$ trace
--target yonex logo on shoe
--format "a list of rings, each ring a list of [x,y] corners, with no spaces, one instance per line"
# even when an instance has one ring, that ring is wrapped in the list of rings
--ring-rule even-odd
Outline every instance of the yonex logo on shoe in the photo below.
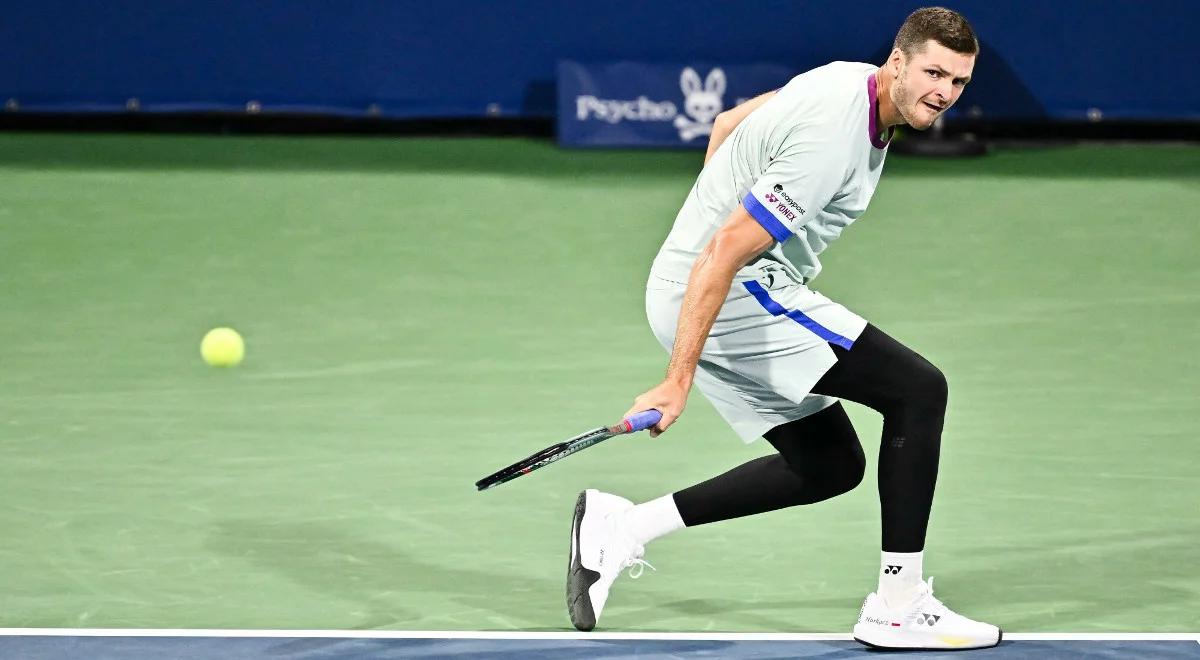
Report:
[[[935,615],[922,613],[917,617],[916,624],[925,624],[932,626],[936,624],[940,618],[940,615]]]
[[[902,567],[897,565],[887,565],[883,571],[886,574],[890,574],[894,575],[899,573],[902,569]]]

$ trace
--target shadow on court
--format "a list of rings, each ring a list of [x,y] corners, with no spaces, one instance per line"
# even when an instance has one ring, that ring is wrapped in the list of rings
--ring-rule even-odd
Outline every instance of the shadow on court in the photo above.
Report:
[[[1196,595],[1191,590],[1169,586],[1191,573],[1193,566],[1180,564],[1179,558],[1193,552],[1200,528],[1190,528],[1168,535],[1131,531],[1096,535],[1084,541],[1073,540],[1062,545],[1018,543],[972,548],[964,553],[978,559],[979,570],[958,571],[945,575],[945,587],[935,586],[935,593],[966,615],[981,618],[1011,631],[1040,630],[1085,630],[1097,628],[1095,621],[1110,621],[1114,616],[1152,607],[1173,610],[1189,607]],[[716,630],[744,626],[781,632],[829,632],[805,628],[804,611],[847,611],[847,631],[851,628],[860,602],[858,593],[845,598],[812,600],[796,599],[768,601],[739,599],[716,594],[712,597],[634,603],[627,599],[611,604],[610,618],[638,622],[638,629],[655,629],[656,623],[692,616],[716,622]],[[1003,617],[988,613],[988,602],[1009,612],[1025,609],[1029,614]],[[947,593],[968,591],[975,606],[968,610]],[[804,582],[803,574],[793,574],[789,579]],[[764,572],[763,580],[777,579]]]
[[[481,611],[508,619],[519,615],[507,604],[527,593],[529,598],[557,603],[565,584],[560,580],[531,575],[484,571],[477,566],[446,567],[423,561],[404,548],[366,538],[330,521],[280,522],[274,520],[236,519],[223,522],[216,529],[209,544],[213,550],[283,577],[312,591],[367,608],[370,612],[355,629],[424,629],[430,619],[445,621],[444,598],[462,605],[464,621],[477,622]],[[422,602],[439,605],[427,617],[417,605]],[[419,594],[435,594],[437,599],[424,598]],[[562,630],[562,626],[545,629]]]
[[[1015,543],[974,549],[969,555],[979,558],[980,570],[956,573],[951,579],[971,585],[972,598],[981,603],[1003,603],[1008,610],[1021,603],[1028,603],[1028,614],[993,622],[1009,630],[1085,630],[1101,628],[1096,621],[1111,621],[1122,613],[1133,613],[1143,610],[1177,611],[1191,607],[1196,597],[1195,591],[1170,585],[1184,583],[1194,572],[1195,566],[1179,559],[1194,554],[1200,527],[1190,527],[1168,534],[1134,531],[1102,533],[1087,537],[1074,536],[1074,540],[1058,545],[1043,538],[1036,544]],[[1145,613],[1130,617],[1144,623],[1149,618]]]
[[[280,523],[272,520],[238,519],[221,523],[209,543],[213,549],[332,598],[360,604],[370,612],[356,629],[425,629],[430,618],[412,606],[424,600],[419,594],[434,594],[464,607],[463,621],[480,622],[482,612],[513,620],[514,626],[494,629],[540,631],[569,630],[563,614],[562,625],[526,627],[516,611],[528,608],[505,607],[516,598],[542,602],[552,610],[561,598],[563,583],[557,576],[516,574],[482,570],[479,566],[446,567],[424,561],[402,548],[353,534],[337,524],[321,521]],[[974,603],[995,603],[1010,613],[1027,603],[1028,615],[989,618],[987,610],[965,612],[990,620],[1008,630],[1089,629],[1092,621],[1150,606],[1165,608],[1185,606],[1194,595],[1188,590],[1169,586],[1188,569],[1177,561],[1192,550],[1200,529],[1185,529],[1168,536],[1149,537],[1137,531],[1104,534],[1058,546],[1051,544],[1016,544],[973,548],[968,554],[979,559],[979,570],[954,572],[940,594],[969,585]],[[715,621],[718,629],[747,627],[784,632],[829,632],[806,630],[804,611],[846,611],[848,631],[859,603],[859,593],[831,599],[748,600],[728,597],[726,592],[701,599],[658,594],[652,601],[629,593],[610,606],[613,623],[637,621],[640,630],[655,630],[657,622],[678,621],[682,616]],[[1141,576],[1139,580],[1126,580],[1131,573]]]

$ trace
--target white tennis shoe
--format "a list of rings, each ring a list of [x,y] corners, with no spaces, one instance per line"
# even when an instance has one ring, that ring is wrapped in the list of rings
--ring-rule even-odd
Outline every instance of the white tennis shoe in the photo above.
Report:
[[[580,493],[576,503],[571,532],[571,552],[569,560],[566,594],[568,609],[572,623],[579,631],[590,631],[595,627],[608,597],[611,586],[624,568],[631,567],[630,576],[636,579],[648,563],[642,560],[644,547],[635,543],[619,525],[621,513],[634,506],[632,502],[618,496],[590,489]]]
[[[917,586],[913,599],[905,606],[899,609],[889,608],[882,597],[875,592],[868,595],[860,611],[859,619],[853,630],[854,638],[867,646],[885,649],[911,649],[934,650],[984,648],[999,645],[1003,633],[998,627],[966,618],[952,611],[932,594],[933,577]]]

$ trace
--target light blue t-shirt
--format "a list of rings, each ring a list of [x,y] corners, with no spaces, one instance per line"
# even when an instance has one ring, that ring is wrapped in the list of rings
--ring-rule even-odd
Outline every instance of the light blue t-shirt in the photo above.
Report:
[[[697,178],[652,266],[653,277],[685,284],[696,258],[739,203],[776,239],[771,248],[736,274],[736,280],[756,279],[765,267],[780,268],[797,282],[809,282],[822,270],[818,255],[866,210],[882,171],[890,129],[885,138],[878,128],[875,74],[877,66],[863,63],[835,62],[798,75],[740,123],[717,150]]]

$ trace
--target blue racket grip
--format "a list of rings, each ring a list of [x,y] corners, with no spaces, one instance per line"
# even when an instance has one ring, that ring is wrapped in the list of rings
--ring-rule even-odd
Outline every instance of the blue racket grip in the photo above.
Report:
[[[649,428],[661,421],[662,415],[658,410],[652,409],[630,415],[624,422],[627,432],[638,432]]]

